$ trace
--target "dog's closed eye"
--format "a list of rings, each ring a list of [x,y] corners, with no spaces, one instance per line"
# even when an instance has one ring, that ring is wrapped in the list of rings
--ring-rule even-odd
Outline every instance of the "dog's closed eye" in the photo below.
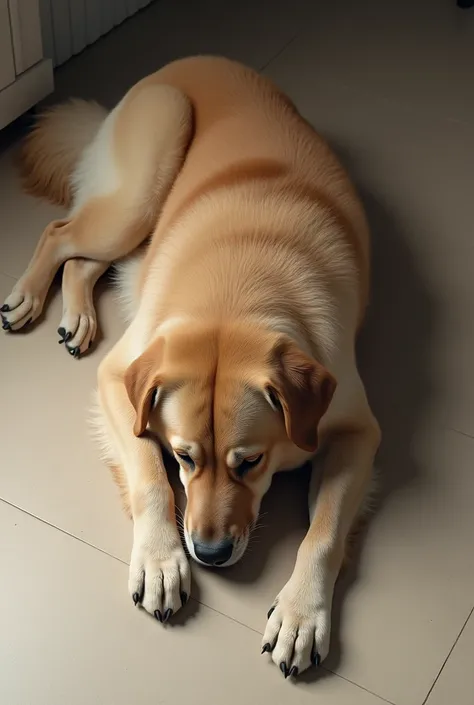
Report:
[[[263,458],[263,454],[260,454],[254,457],[244,459],[234,470],[236,474],[240,477],[242,477],[248,472],[252,469],[258,466]]]
[[[189,469],[193,470],[195,467],[195,463],[194,461],[189,454],[183,452],[179,452],[175,451],[176,455]]]

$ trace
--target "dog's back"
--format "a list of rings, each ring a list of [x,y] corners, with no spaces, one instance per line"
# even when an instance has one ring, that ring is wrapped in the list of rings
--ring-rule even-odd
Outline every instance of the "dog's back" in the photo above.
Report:
[[[168,84],[182,91],[192,102],[194,126],[193,138],[185,161],[161,217],[163,229],[199,197],[223,186],[237,184],[249,179],[290,184],[340,215],[353,233],[353,240],[363,267],[368,266],[369,247],[366,223],[362,208],[345,173],[326,144],[301,117],[289,99],[266,78],[239,63],[216,57],[193,57],[176,61],[139,82]],[[91,143],[108,113],[96,102],[73,100],[45,111],[23,145],[21,163],[25,188],[60,205],[70,206],[73,198],[73,173],[86,147]]]
[[[186,159],[162,215],[163,228],[194,200],[222,186],[237,184],[253,179],[271,184],[277,182],[302,191],[339,214],[354,232],[354,237],[364,260],[368,260],[369,246],[365,216],[348,178],[335,157],[324,141],[300,115],[289,99],[268,79],[242,64],[221,58],[211,57],[194,57],[173,62],[145,80],[162,82],[178,88],[192,101],[194,115],[194,134]]]

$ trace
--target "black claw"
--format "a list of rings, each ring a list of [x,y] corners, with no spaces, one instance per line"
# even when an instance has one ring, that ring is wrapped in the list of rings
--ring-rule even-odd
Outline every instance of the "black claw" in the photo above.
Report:
[[[140,597],[138,592],[135,592],[132,597],[133,601],[135,605],[136,607],[140,601]]]
[[[167,622],[172,616],[173,614],[173,610],[170,608],[168,608],[164,614],[163,617],[163,623]]]
[[[10,309],[9,305],[5,304],[0,308],[1,313],[2,312],[9,312],[10,310]]]
[[[29,325],[32,321],[32,317],[30,317],[24,325],[25,325],[25,327]]]
[[[63,342],[66,343],[73,337],[72,333],[70,331],[66,333],[64,337]]]
[[[182,606],[183,606],[187,603],[188,599],[188,596],[186,592],[184,591],[183,590],[180,594],[181,602]]]
[[[57,333],[61,336],[58,342],[60,344],[66,343],[70,338],[71,334],[66,332],[66,330],[64,327],[60,327],[57,329]]]
[[[313,653],[311,657],[311,661],[314,666],[319,666],[321,662],[321,658],[319,654],[320,653],[314,652]]]
[[[263,647],[261,653],[262,654],[267,652],[271,652],[272,648],[270,643],[267,642]]]
[[[283,660],[280,664],[280,669],[286,679],[288,676],[288,672],[286,663]]]
[[[296,678],[298,675],[299,670],[298,667],[294,666],[290,669],[289,674],[289,676],[292,677]]]
[[[163,623],[163,616],[160,610],[155,610],[154,615],[157,620],[161,623]]]
[[[79,358],[80,354],[80,348],[79,346],[73,347],[66,346],[69,353],[72,356],[76,359]]]
[[[269,619],[273,612],[275,608],[275,606],[272,606],[268,612],[267,615],[267,619]]]
[[[11,330],[11,325],[2,315],[2,326],[3,330],[7,331]]]

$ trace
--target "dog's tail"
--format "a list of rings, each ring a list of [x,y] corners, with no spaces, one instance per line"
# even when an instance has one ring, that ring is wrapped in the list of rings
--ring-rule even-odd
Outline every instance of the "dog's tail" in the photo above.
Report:
[[[94,102],[75,99],[48,109],[39,116],[33,129],[22,145],[19,161],[22,179],[25,190],[35,195],[43,197],[55,204],[70,207],[73,198],[72,177],[75,169],[86,147],[91,143],[108,114],[106,109]]]

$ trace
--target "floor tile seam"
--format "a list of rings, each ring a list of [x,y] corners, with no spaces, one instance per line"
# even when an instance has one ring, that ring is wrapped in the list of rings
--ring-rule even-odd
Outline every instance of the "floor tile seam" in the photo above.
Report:
[[[408,114],[418,113],[419,112],[415,102],[412,100],[395,100],[381,92],[374,90],[369,90],[366,96],[372,97],[378,101],[381,106],[393,108],[397,108]],[[437,113],[433,114],[430,110],[430,120],[431,124],[441,123],[440,124],[448,123],[453,127],[461,125],[464,127],[472,129],[472,124],[469,120],[441,114]],[[355,96],[358,92],[354,85],[341,81],[337,85]]]
[[[282,55],[286,49],[292,45],[295,40],[300,36],[302,30],[299,30],[291,37],[284,44],[281,48],[277,51],[263,64],[259,66],[259,71],[263,73],[270,65],[274,61]]]
[[[450,427],[452,426],[448,427],[448,430],[463,437],[470,439],[474,441],[474,434],[468,433],[470,432],[463,431],[458,428],[452,427]]]
[[[380,701],[389,705],[397,705],[397,704],[374,691],[346,677],[335,671],[328,669],[323,666],[321,666],[322,669],[331,674],[341,679],[363,691],[371,695],[380,700]]]
[[[394,100],[382,92],[370,89],[366,95],[375,99],[381,107],[389,108],[393,109],[396,108],[405,113],[410,114],[418,112],[416,105],[412,100]],[[452,116],[430,113],[430,122],[433,124],[439,123],[441,124],[448,123],[453,127],[462,125],[465,128],[472,128],[472,123],[468,119],[458,118]],[[272,63],[282,56],[287,48],[291,46],[304,32],[300,31],[293,36],[276,54],[259,69],[263,71],[270,67]],[[337,81],[332,84],[337,88],[343,89],[347,94],[356,95],[360,93],[354,85],[343,81]]]
[[[12,281],[17,282],[19,278],[19,277],[16,276],[8,273],[0,269],[0,275],[12,280]]]
[[[111,559],[129,567],[129,563],[115,555],[102,548],[47,520],[0,496],[0,505],[4,504],[41,523],[57,531],[73,540],[77,541],[91,549],[95,550]],[[262,636],[263,633],[229,615],[202,601],[191,598],[195,602],[241,626],[246,628],[253,632]]]
[[[69,537],[74,540],[76,540],[82,544],[96,550],[101,553],[125,565],[129,565],[128,563],[117,556],[94,544],[61,527],[9,500],[0,496],[0,503],[7,505],[51,528],[57,530],[62,534]]]
[[[458,642],[474,612],[474,605],[470,611],[457,636],[454,642],[448,652],[432,684],[431,685],[425,698],[423,701],[422,705],[426,705],[438,681]]]

